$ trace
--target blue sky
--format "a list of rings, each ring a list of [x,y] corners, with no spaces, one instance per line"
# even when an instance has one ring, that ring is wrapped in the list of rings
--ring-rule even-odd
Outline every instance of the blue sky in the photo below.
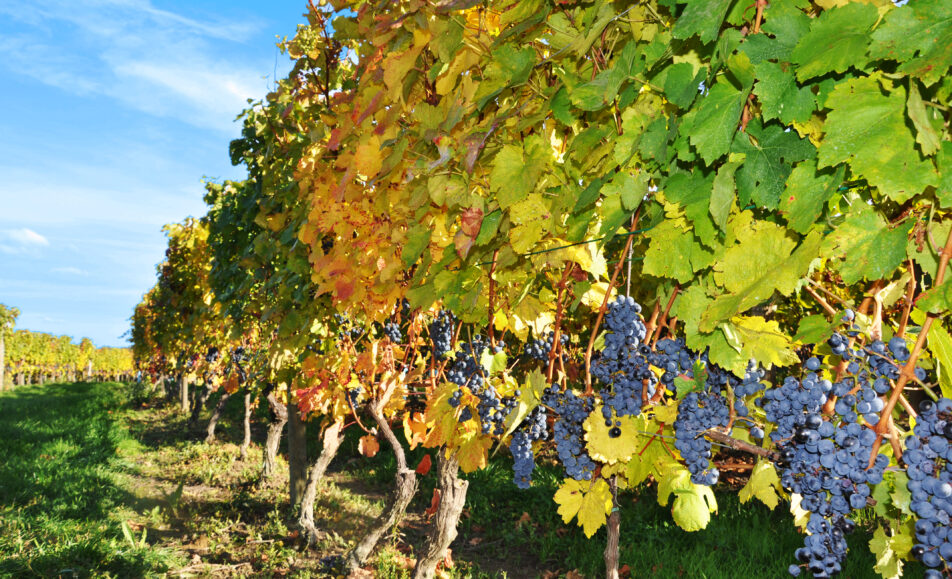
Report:
[[[202,179],[243,178],[244,171],[229,165],[227,144],[241,132],[234,120],[250,98],[263,98],[275,76],[281,77],[291,68],[288,59],[275,48],[277,37],[292,36],[306,9],[305,1],[196,0],[187,2],[152,0],[15,0],[0,3],[0,111],[0,264],[0,302],[20,308],[19,328],[90,338],[98,345],[124,345],[132,309],[155,280],[155,267],[165,252],[162,224],[204,214]]]

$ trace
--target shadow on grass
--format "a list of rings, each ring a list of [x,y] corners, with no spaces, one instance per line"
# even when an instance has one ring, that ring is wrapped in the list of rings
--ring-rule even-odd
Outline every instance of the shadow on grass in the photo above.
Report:
[[[122,576],[148,576],[167,570],[162,555],[124,539],[116,512],[135,498],[117,484],[118,462],[115,451],[128,435],[118,423],[116,413],[125,401],[123,387],[113,383],[78,383],[25,387],[0,396],[0,520],[0,575],[27,576],[100,576],[106,573]]]

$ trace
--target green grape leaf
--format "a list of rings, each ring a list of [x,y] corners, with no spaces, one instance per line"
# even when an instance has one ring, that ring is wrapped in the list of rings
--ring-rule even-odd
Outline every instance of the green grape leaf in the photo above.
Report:
[[[739,90],[727,81],[721,81],[710,87],[708,95],[702,97],[692,110],[693,116],[690,120],[686,117],[680,133],[686,135],[704,161],[709,165],[729,151],[740,121],[740,116],[749,93],[749,89]]]
[[[746,133],[737,137],[733,142],[732,152],[745,154],[745,162],[737,171],[736,175],[739,203],[745,204],[750,201],[773,210],[778,207],[785,184],[794,163],[812,157],[815,153],[815,149],[808,139],[801,138],[795,131],[785,130],[774,122],[762,128],[758,119],[748,125]]]
[[[687,4],[672,30],[672,37],[679,39],[686,39],[696,34],[702,42],[707,43],[717,38],[718,33],[730,6],[734,0],[688,0]]]
[[[812,23],[809,32],[801,38],[791,54],[791,61],[798,65],[796,71],[798,80],[802,81],[832,72],[843,73],[852,66],[862,70],[868,61],[866,51],[870,41],[868,32],[878,19],[878,13],[874,5],[857,2],[823,11]]]
[[[719,323],[768,299],[777,291],[784,295],[790,295],[796,288],[802,276],[808,272],[811,262],[821,255],[822,236],[816,232],[811,232],[794,251],[795,243],[786,234],[783,228],[773,224],[761,223],[751,235],[725,252],[724,257],[715,266],[715,279],[728,292],[716,298],[701,317],[699,328],[702,332],[711,332]]]
[[[785,63],[781,64],[765,61],[756,65],[756,75],[758,80],[754,87],[753,92],[759,99],[764,120],[779,119],[785,126],[795,122],[804,122],[809,120],[816,107],[816,98],[809,88],[800,88],[797,83],[791,66]]]
[[[711,513],[717,513],[717,501],[709,486],[692,483],[690,479],[690,473],[680,465],[676,467],[670,467],[658,477],[658,501],[661,506],[666,506],[673,494],[675,498],[672,507],[672,513],[675,523],[684,530],[691,532],[704,529],[710,521]]]
[[[514,144],[504,145],[496,155],[493,161],[493,167],[489,177],[491,189],[497,193],[499,203],[503,210],[524,199],[535,187],[546,167],[548,153],[546,144],[537,136],[533,135],[526,139],[522,145]]]
[[[817,315],[806,316],[800,320],[797,332],[794,338],[795,341],[806,344],[818,344],[823,342],[831,336],[837,328],[843,324],[839,321],[831,323],[824,314],[815,314]]]
[[[810,230],[822,213],[825,206],[836,193],[845,176],[845,166],[840,166],[835,171],[827,170],[818,173],[815,159],[807,159],[796,166],[788,178],[779,206],[791,229],[803,234]]]
[[[828,237],[824,247],[825,253],[843,258],[838,269],[845,283],[851,285],[864,278],[871,280],[884,279],[891,275],[906,257],[906,236],[912,224],[908,223],[898,225],[893,229],[889,228],[884,218],[866,203],[858,202],[844,222]]]
[[[706,70],[702,68],[695,74],[695,68],[691,63],[681,62],[668,67],[664,85],[664,92],[667,99],[677,106],[683,109],[688,109],[699,94],[698,87],[700,82],[704,79]]]
[[[872,35],[872,42],[869,49],[869,56],[876,59],[889,59],[900,62],[899,71],[921,80],[929,87],[944,77],[952,63],[952,4],[945,0],[922,0],[888,12],[880,25]]]
[[[725,228],[736,196],[734,175],[737,169],[742,164],[741,160],[726,162],[719,168],[714,179],[709,206],[709,212],[715,224],[721,229]]]
[[[664,195],[667,200],[678,204],[683,208],[685,216],[690,220],[694,227],[694,232],[698,239],[708,247],[712,246],[715,240],[716,232],[710,213],[711,198],[714,179],[714,173],[709,173],[706,177],[702,171],[694,171],[689,173],[685,172],[673,173],[664,184]]]
[[[884,95],[877,77],[850,78],[836,85],[826,102],[826,106],[831,109],[825,124],[826,135],[819,149],[819,167],[824,168],[848,161],[855,176],[863,178],[897,202],[903,202],[924,190],[927,186],[936,184],[937,175],[931,163],[920,158],[912,133],[906,125],[905,110],[907,104],[903,88],[895,88],[889,95]]]
[[[720,326],[727,338],[729,343],[740,343],[741,364],[740,371],[746,364],[747,360],[754,359],[765,365],[785,366],[798,363],[799,359],[794,349],[793,341],[781,330],[777,321],[770,321],[758,316],[751,317],[733,317],[730,324],[724,324]],[[739,370],[736,361],[730,368],[736,372]]]
[[[916,129],[916,142],[920,145],[923,155],[930,156],[939,150],[940,146],[940,137],[932,123],[928,117],[929,115],[923,102],[918,87],[918,82],[914,79],[910,79],[909,87],[910,87],[907,105],[907,109],[908,115]]]
[[[869,543],[869,548],[875,557],[876,561],[873,569],[885,579],[897,579],[902,576],[903,566],[902,560],[892,548],[892,537],[887,536],[882,526],[878,526]]]
[[[649,246],[643,264],[643,272],[650,275],[671,278],[683,283],[690,281],[696,272],[708,267],[712,263],[713,255],[700,244],[682,219],[667,219],[651,230]]]

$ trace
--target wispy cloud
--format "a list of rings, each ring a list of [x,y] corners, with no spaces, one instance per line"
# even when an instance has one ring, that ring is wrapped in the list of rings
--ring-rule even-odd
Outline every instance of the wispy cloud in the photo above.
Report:
[[[28,228],[21,228],[17,229],[12,229],[0,230],[0,252],[8,254],[31,253],[42,247],[46,247],[50,245],[48,239],[42,235]]]
[[[264,58],[254,63],[243,57],[242,45],[261,28],[258,22],[193,18],[158,8],[146,0],[41,0],[15,6],[0,5],[0,12],[19,24],[16,35],[0,29],[0,65],[15,74],[26,75],[44,84],[80,95],[104,95],[129,107],[159,117],[174,118],[195,126],[235,133],[234,117],[246,106],[248,98],[260,98],[268,89],[268,81],[263,77],[274,69]]]

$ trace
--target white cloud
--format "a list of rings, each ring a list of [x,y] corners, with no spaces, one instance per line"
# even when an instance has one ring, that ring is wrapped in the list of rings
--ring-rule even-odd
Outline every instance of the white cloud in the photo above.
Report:
[[[0,230],[0,252],[8,254],[33,253],[38,249],[42,247],[48,247],[50,244],[47,238],[40,234],[28,228]]]
[[[227,21],[211,17],[203,21],[158,8],[146,0],[41,0],[15,7],[0,5],[0,13],[20,24],[15,34],[0,30],[0,67],[76,95],[101,95],[118,101],[130,108],[163,118],[174,118],[195,126],[235,134],[239,131],[233,119],[247,104],[247,100],[262,97],[270,88],[265,76],[275,70],[270,58],[248,59],[243,47],[260,27],[258,22]]]

